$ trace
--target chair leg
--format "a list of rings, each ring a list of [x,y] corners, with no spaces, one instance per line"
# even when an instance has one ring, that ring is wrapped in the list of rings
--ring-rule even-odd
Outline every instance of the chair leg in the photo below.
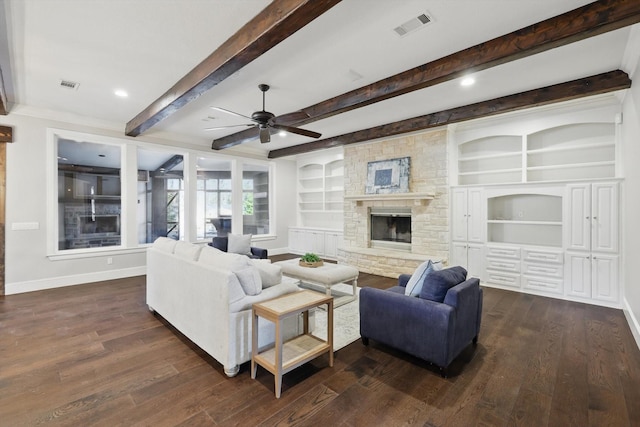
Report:
[[[365,346],[368,346],[369,344],[369,338],[367,337],[362,336],[361,338],[362,342]]]
[[[477,335],[473,338],[472,342],[474,346],[477,346],[478,341],[478,337]]]
[[[447,378],[448,372],[448,371],[447,367],[439,367],[440,373],[442,377],[443,378]]]

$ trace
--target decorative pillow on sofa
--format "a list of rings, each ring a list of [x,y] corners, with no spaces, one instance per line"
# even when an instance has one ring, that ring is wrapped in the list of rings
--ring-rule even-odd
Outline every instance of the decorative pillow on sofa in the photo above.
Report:
[[[233,253],[247,255],[251,255],[251,243],[252,235],[250,234],[244,235],[228,234],[228,245],[227,250],[229,253]]]
[[[466,280],[467,272],[462,266],[456,266],[438,271],[434,271],[427,275],[420,293],[420,298],[431,300],[437,302],[443,302],[447,292],[450,288]]]
[[[174,249],[177,243],[177,241],[173,239],[165,237],[159,237],[153,242],[153,247],[162,251],[163,252],[170,253],[170,254],[174,252]]]
[[[432,260],[428,260],[418,266],[407,283],[405,290],[405,295],[412,296],[419,296],[421,292],[425,278],[433,271],[437,271],[442,269],[442,264],[440,261],[436,262],[430,261]]]
[[[198,260],[202,248],[201,246],[182,241],[177,241],[174,250],[174,254],[178,257],[185,260],[194,261]]]
[[[260,274],[258,269],[254,266],[248,263],[243,267],[233,271],[237,277],[246,295],[257,295],[261,293],[262,289],[262,282]]]
[[[282,268],[278,265],[271,264],[269,260],[264,260],[252,259],[251,261],[254,266],[256,266],[261,278],[262,284],[262,289],[267,288],[281,283],[282,279]]]

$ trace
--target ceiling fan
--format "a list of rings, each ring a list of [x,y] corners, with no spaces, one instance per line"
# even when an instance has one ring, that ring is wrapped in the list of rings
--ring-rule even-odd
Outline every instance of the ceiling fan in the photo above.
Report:
[[[254,112],[251,117],[222,108],[218,107],[210,107],[213,109],[248,119],[255,123],[247,124],[235,125],[207,128],[203,130],[213,130],[224,129],[234,127],[257,127],[259,130],[260,143],[266,143],[270,142],[271,128],[309,137],[316,138],[322,137],[320,133],[315,132],[295,127],[288,126],[276,123],[275,120],[276,116],[272,113],[265,110],[265,93],[269,90],[270,86],[266,84],[259,84],[258,87],[262,92],[263,107],[261,111]]]

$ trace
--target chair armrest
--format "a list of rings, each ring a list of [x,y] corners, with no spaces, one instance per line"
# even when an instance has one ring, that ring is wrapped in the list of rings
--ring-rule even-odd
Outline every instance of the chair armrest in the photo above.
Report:
[[[268,257],[268,250],[263,248],[251,247],[251,251],[252,255],[260,259],[267,259]]]
[[[401,274],[398,279],[398,286],[405,287],[406,287],[407,284],[411,277],[411,275],[409,274]]]
[[[227,252],[228,244],[228,238],[224,237],[213,237],[212,242],[209,244],[213,247],[224,252]]]

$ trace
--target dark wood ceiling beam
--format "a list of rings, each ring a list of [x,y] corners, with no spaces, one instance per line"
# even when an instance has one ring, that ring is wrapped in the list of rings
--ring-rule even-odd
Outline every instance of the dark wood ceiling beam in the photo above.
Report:
[[[9,126],[4,126],[0,125],[0,142],[13,142],[13,128]]]
[[[157,123],[169,116],[284,40],[342,0],[275,0],[264,9],[204,60],[143,111],[126,124],[125,134],[129,136],[137,136]]]
[[[276,118],[277,123],[298,126],[346,112],[404,94],[458,78],[464,74],[476,72],[523,58],[640,22],[640,1],[618,0],[601,0],[568,12],[425,64],[371,84],[302,109],[287,116],[297,113],[305,118],[301,120],[289,120],[281,116]],[[212,148],[217,150],[229,147],[255,139],[257,134],[252,129],[223,137],[213,141]]]
[[[537,89],[434,113],[383,125],[291,147],[270,151],[268,157],[272,159],[324,149],[399,135],[474,119],[580,98],[629,88],[632,84],[629,77],[624,71],[616,70],[610,72]]]

